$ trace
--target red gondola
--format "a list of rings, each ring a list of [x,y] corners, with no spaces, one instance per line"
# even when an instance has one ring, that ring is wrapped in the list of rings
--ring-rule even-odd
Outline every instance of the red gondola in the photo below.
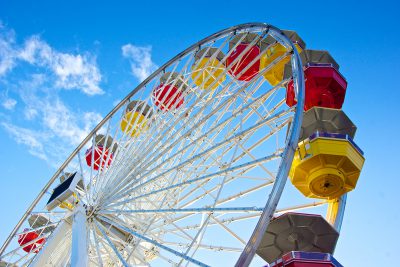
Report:
[[[341,109],[344,101],[347,85],[345,78],[339,73],[339,66],[332,56],[327,51],[317,50],[310,50],[306,49],[300,55],[302,62],[304,71],[305,85],[305,100],[304,111],[316,106],[319,107]],[[286,85],[286,102],[290,107],[296,104],[293,82],[293,79]],[[284,72],[284,79],[288,79],[292,75],[291,70],[291,66],[288,62],[285,67]]]
[[[39,237],[39,235],[36,231],[28,229],[24,229],[24,233],[18,236],[18,242],[22,248],[25,252],[29,252],[38,253],[40,249],[39,247],[44,243],[46,239],[45,238],[41,238],[37,240],[34,242],[31,241],[33,241]],[[31,242],[33,242],[29,245],[25,245],[29,243]]]
[[[92,165],[92,159],[93,157],[94,162],[93,167],[94,170],[98,171],[101,163],[101,167],[105,167],[104,166],[108,167],[111,163],[113,156],[113,154],[111,153],[108,160],[109,149],[108,151],[108,149],[98,145],[99,146],[94,146],[94,149],[92,148],[87,149],[85,156],[87,164],[90,168]],[[94,155],[92,156],[92,152],[94,152]]]
[[[162,111],[166,111],[179,108],[184,102],[183,92],[188,88],[182,76],[177,73],[173,72],[166,72],[160,79],[160,85],[153,90],[153,100],[156,106]]]
[[[180,107],[184,102],[184,100],[183,96],[181,92],[176,86],[160,84],[153,92],[153,99],[156,106],[163,111],[167,111],[171,109],[176,109]]]
[[[226,60],[228,68],[229,73],[233,75],[237,79],[243,81],[248,81],[258,74],[260,67],[260,58],[256,59],[260,54],[260,41],[256,42],[255,44],[251,45],[256,38],[259,38],[259,35],[253,33],[249,33],[243,39],[240,44],[236,46],[235,50],[230,54]],[[230,51],[233,47],[243,36],[243,34],[238,34],[230,43]],[[245,71],[241,73],[244,69]],[[241,58],[238,60],[236,59]]]
[[[332,255],[328,253],[310,252],[293,251],[286,254],[280,259],[270,264],[271,267],[343,267]]]
[[[311,108],[316,106],[320,107],[341,109],[344,101],[347,85],[345,78],[333,67],[324,65],[320,66],[315,65],[311,65],[304,70],[305,82],[305,101],[304,110],[306,111]],[[293,81],[290,81],[287,86],[287,91],[286,102],[290,107],[296,104]]]

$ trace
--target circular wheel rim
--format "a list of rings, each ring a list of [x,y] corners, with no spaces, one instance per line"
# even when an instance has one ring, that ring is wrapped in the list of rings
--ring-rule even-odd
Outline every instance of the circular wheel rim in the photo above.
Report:
[[[156,81],[163,72],[174,69],[174,64],[189,55],[193,55],[201,47],[210,47],[212,43],[225,38],[225,45],[227,45],[228,35],[230,39],[238,33],[249,32],[256,32],[263,37],[271,35],[280,43],[288,48],[288,54],[291,58],[294,84],[296,89],[298,106],[303,106],[304,84],[300,58],[293,44],[280,30],[270,25],[261,23],[249,23],[240,25],[220,31],[193,45],[169,61],[151,75],[137,87],[108,114],[82,142],[60,167],[42,190],[23,216],[0,249],[1,260],[6,259],[10,252],[5,252],[12,240],[21,234],[20,228],[27,223],[28,216],[32,215],[33,211],[44,198],[45,194],[50,192],[59,177],[77,160],[81,161],[82,153],[87,145],[94,141],[96,133],[102,130],[110,120],[123,110],[129,101],[133,100],[150,85]],[[249,265],[254,256],[263,233],[267,227],[270,220],[274,214],[286,182],[288,172],[290,168],[299,135],[302,116],[302,109],[292,109],[291,124],[281,152],[281,159],[274,183],[267,201],[262,210],[258,206],[259,220],[241,253],[236,266],[244,266]],[[93,186],[86,191],[88,197],[84,200],[81,195],[81,202],[75,206],[82,208],[82,214],[97,208],[96,201],[89,193],[97,186]],[[114,223],[104,216],[101,220],[103,225],[99,225],[98,221],[94,223],[104,238],[104,243],[108,242],[110,251],[117,249],[111,240],[107,238],[107,230],[104,226],[105,223]],[[330,221],[340,228],[341,221],[343,214],[345,201],[341,201],[342,205],[337,205],[336,210],[332,208]],[[181,253],[179,265],[191,263],[197,265],[204,264],[190,256],[191,251],[189,250],[185,253]],[[122,264],[127,264],[126,260],[118,254],[118,250],[113,257],[119,259]],[[86,175],[91,175],[89,184],[94,185],[93,178],[93,169],[89,174],[86,170]],[[24,262],[31,263],[36,255],[31,255],[30,259]],[[103,157],[105,152],[102,156],[106,162],[110,160],[110,156]],[[60,219],[51,225],[59,226]],[[83,173],[82,166],[74,166]],[[146,240],[144,236],[135,236],[141,240]],[[195,212],[193,209],[178,212]],[[247,86],[242,83],[237,90]],[[236,145],[233,155],[237,153],[238,145]],[[214,205],[212,212],[219,212]],[[147,95],[147,100],[151,104],[151,97]],[[100,168],[100,173],[108,168]],[[78,214],[76,207],[72,213]],[[51,239],[52,230],[47,235]],[[168,249],[159,245],[158,249]],[[95,231],[92,231],[93,236],[95,240]],[[55,219],[58,215],[51,214]],[[197,238],[202,232],[198,231]],[[228,212],[228,207],[223,211]],[[89,233],[88,239],[92,238]],[[115,165],[111,165],[110,170]],[[22,256],[26,259],[30,257]],[[204,213],[205,209],[200,211]],[[103,212],[102,215],[108,214]]]

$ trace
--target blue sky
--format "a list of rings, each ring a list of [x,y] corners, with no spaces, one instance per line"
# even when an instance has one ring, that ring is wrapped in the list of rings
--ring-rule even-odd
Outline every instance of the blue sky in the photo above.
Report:
[[[340,65],[341,72],[346,78],[349,85],[343,109],[358,127],[355,141],[365,151],[366,162],[356,190],[350,193],[341,235],[336,252],[336,258],[346,266],[375,266],[377,261],[381,266],[391,266],[395,260],[399,245],[400,233],[399,190],[400,186],[398,142],[400,89],[397,80],[400,69],[400,43],[398,10],[400,6],[396,1],[337,1],[326,3],[319,1],[302,2],[296,1],[202,1],[191,4],[186,1],[154,2],[119,1],[106,3],[102,1],[12,1],[0,0],[0,144],[3,149],[0,155],[0,204],[0,244],[4,240],[24,211],[53,173],[55,168],[94,125],[103,116],[150,72],[193,43],[223,28],[246,22],[267,22],[280,28],[296,30],[306,42],[308,48],[328,50]]]

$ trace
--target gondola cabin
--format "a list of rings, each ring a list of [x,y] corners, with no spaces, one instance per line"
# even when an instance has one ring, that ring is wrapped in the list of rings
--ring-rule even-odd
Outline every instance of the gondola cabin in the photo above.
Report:
[[[355,188],[364,162],[363,152],[361,150],[348,135],[318,132],[298,144],[290,172],[289,176],[293,185],[302,193],[307,197],[316,198],[327,199],[331,200],[339,197]]]
[[[285,65],[290,61],[291,54],[289,53],[289,49],[284,46],[278,42],[271,36],[269,34],[262,43],[263,54],[261,58],[260,67],[261,70],[268,67],[271,68],[264,73],[265,79],[273,86],[278,85],[283,79]],[[301,53],[305,48],[306,44],[295,31],[284,30],[285,35],[293,42],[298,52]]]
[[[120,124],[121,130],[127,135],[134,137],[138,136],[149,128],[151,119],[153,113],[151,108],[148,104],[143,101],[131,101],[127,106],[124,114]]]
[[[38,253],[40,249],[41,245],[45,244],[45,238],[39,238],[39,234],[34,230],[28,229],[24,229],[24,233],[20,234],[18,238],[18,242],[24,251],[30,253],[28,252]]]
[[[107,167],[110,165],[113,158],[113,154],[106,147],[98,145],[93,145],[92,147],[88,148],[85,154],[85,156],[86,162],[89,167],[93,167],[94,170],[99,170],[100,168]]]
[[[160,79],[160,83],[153,91],[152,95],[154,104],[162,111],[167,111],[177,109],[184,103],[184,98],[183,94],[187,87],[186,83],[184,81],[182,76],[177,73],[171,72],[166,72]]]
[[[268,266],[272,267],[343,267],[331,254],[327,253],[313,252],[309,252],[293,251],[286,254],[280,259],[279,259]]]
[[[226,78],[225,67],[225,63],[222,61],[225,57],[224,53],[220,51],[214,47],[207,47],[198,51],[195,55],[195,59],[194,63],[192,67],[192,72],[191,77],[193,81],[199,88],[204,89],[209,89],[214,90],[224,82]]]
[[[341,74],[339,71],[339,66],[329,54],[327,51],[305,50],[300,55],[304,65],[305,91],[305,99],[304,110],[306,111],[311,108],[316,106],[330,108],[341,109],[343,104],[347,87],[347,81]],[[295,105],[297,102],[295,98],[294,85],[292,80],[288,82],[286,89],[286,104],[291,107]],[[290,72],[290,65],[284,70]],[[289,73],[283,76],[292,76]]]
[[[302,213],[288,212],[272,219],[269,223],[267,228],[262,237],[262,239],[256,252],[261,258],[268,262],[273,262],[281,258],[287,253],[291,251],[299,251],[316,252],[333,253],[335,247],[339,236],[339,234],[321,215]]]
[[[259,35],[254,33],[241,33],[233,37],[229,44],[229,55],[227,59],[227,66],[229,73],[233,76],[238,80],[243,81],[249,81],[259,73],[260,65],[261,39]]]
[[[95,135],[94,143],[91,147],[87,149],[85,156],[88,167],[93,167],[94,170],[99,170],[101,165],[101,168],[105,167],[109,167],[113,159],[114,154],[118,147],[117,142],[116,144],[111,136],[105,136],[101,134]]]

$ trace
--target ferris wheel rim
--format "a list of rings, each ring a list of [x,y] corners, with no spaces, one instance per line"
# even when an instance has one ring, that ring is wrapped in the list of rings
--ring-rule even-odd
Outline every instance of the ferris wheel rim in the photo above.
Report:
[[[3,244],[0,248],[0,255],[2,255],[12,238],[19,229],[29,214],[60,174],[62,171],[71,161],[85,145],[90,139],[107,121],[111,116],[115,113],[134,95],[144,87],[150,81],[179,58],[189,52],[193,50],[200,45],[205,43],[217,37],[233,31],[236,31],[248,28],[254,28],[259,27],[267,29],[271,28],[280,31],[279,29],[274,26],[264,23],[257,22],[253,23],[246,23],[224,29],[213,34],[197,42],[175,56],[151,74],[142,82],[138,85],[122,100],[105,116],[75,149],[60,166],[46,184],[18,222]]]
[[[154,72],[134,89],[118,104],[107,114],[104,118],[88,135],[78,146],[58,169],[53,176],[47,183],[36,198],[15,227],[0,250],[0,254],[1,256],[8,244],[31,212],[46,192],[69,163],[90,140],[90,139],[108,120],[112,116],[137,93],[146,86],[146,84],[154,78],[177,60],[186,54],[194,50],[198,47],[207,42],[225,34],[245,29],[260,28],[267,30],[271,29],[282,36],[279,36],[289,43],[291,46],[296,59],[294,60],[297,67],[301,66],[301,60],[292,42],[277,28],[271,25],[263,23],[247,23],[231,27],[213,34],[192,45],[174,57]],[[296,122],[292,126],[285,150],[289,149],[294,151],[297,144],[301,122],[302,113],[302,109],[296,109],[296,115],[297,117]],[[299,81],[298,96],[298,105],[302,106],[304,99],[304,84]],[[285,152],[285,156],[282,157],[281,166],[285,161],[287,172],[290,167],[293,155],[286,155],[290,152]],[[286,179],[287,175],[282,174],[280,178],[275,181],[276,184],[280,183]],[[265,206],[269,205],[269,200]],[[302,72],[298,73],[302,76]],[[279,200],[279,197],[275,196],[278,200]],[[299,78],[301,81],[302,77]],[[282,189],[283,191],[284,183]]]
[[[304,75],[302,69],[302,63],[298,52],[292,41],[283,34],[283,38],[291,45],[293,55],[291,59],[292,68],[298,72],[293,71],[293,79],[295,91],[297,94],[297,101],[296,110],[293,123],[290,128],[290,132],[286,141],[286,145],[274,184],[263,211],[254,230],[238,260],[235,265],[235,267],[248,266],[251,262],[261,241],[263,234],[267,228],[272,218],[281,196],[284,189],[297,145],[300,134],[301,126],[303,115],[304,96],[305,92]]]

